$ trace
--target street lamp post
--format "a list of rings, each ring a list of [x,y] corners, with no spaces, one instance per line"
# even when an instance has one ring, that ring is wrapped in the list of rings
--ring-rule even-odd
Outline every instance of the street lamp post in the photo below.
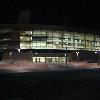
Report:
[[[66,43],[66,50],[65,57],[66,69],[67,67],[67,55],[68,57],[67,52],[67,47],[68,43]]]
[[[14,53],[10,52],[11,61],[12,63],[14,59],[13,58],[13,54]]]
[[[67,46],[66,48],[65,59],[66,67],[67,69]]]
[[[97,61],[98,67],[100,63],[99,59],[100,55],[99,54],[100,50],[96,50],[95,53],[95,54],[99,55],[97,57]]]
[[[20,54],[20,49],[19,48],[17,49]],[[18,62],[18,66],[19,68],[19,64]]]
[[[79,56],[79,52],[76,52],[77,56],[77,62],[78,64]]]

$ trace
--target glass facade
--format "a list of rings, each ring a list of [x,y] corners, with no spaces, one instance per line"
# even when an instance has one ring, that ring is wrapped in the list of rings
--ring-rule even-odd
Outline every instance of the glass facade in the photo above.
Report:
[[[20,48],[23,49],[55,49],[66,50],[66,46],[67,48],[67,50],[82,50],[91,51],[95,51],[100,49],[100,36],[95,34],[84,33],[74,32],[60,31],[44,30],[36,30],[32,31],[21,31],[20,34]],[[62,63],[66,62],[66,58],[63,54],[63,56],[59,56],[60,54],[59,52],[55,57],[53,53],[52,52],[52,56],[48,55],[44,55],[46,54],[45,52],[43,57],[43,54],[41,57],[41,54],[37,56],[33,54],[33,59],[32,57],[33,62],[58,62]],[[68,57],[67,60],[69,59]],[[49,55],[49,52],[48,53]]]
[[[100,50],[100,35],[94,34],[92,31],[91,33],[87,32],[82,32],[82,30],[77,32],[77,31],[70,29],[66,28],[69,30],[65,32],[63,27],[48,26],[36,25],[20,25],[16,26],[8,25],[10,27],[7,29],[1,29],[0,32],[0,47],[1,49],[5,49],[5,51],[3,50],[1,51],[7,52],[10,54],[9,52],[16,52],[17,49],[20,48],[21,50],[20,54],[22,54],[22,58],[28,59],[27,57],[30,56],[31,61],[36,62],[64,62],[67,60],[65,59],[72,61],[76,57],[76,53],[74,52],[79,51],[80,53],[80,57],[81,55],[83,56],[80,58],[85,59],[86,59],[86,57],[84,58],[85,52],[85,51],[88,52],[89,55],[90,51],[93,52],[97,50]],[[7,58],[8,56],[8,55],[4,57]],[[69,53],[69,55],[67,55],[67,53]],[[82,55],[83,54],[84,51],[84,55]],[[27,54],[30,53],[29,55]],[[15,51],[13,51],[14,49]],[[66,56],[65,55],[66,52]],[[23,57],[24,55],[25,57]],[[68,52],[67,51],[68,49]]]
[[[34,31],[20,31],[20,48],[23,49],[65,49],[67,47],[68,50],[83,50],[96,51],[94,50],[100,49],[100,36],[98,35],[84,33],[72,32],[58,31],[42,30],[36,30]]]

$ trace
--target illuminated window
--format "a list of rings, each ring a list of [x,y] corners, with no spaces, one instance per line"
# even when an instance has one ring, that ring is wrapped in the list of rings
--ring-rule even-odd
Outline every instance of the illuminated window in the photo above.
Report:
[[[47,48],[50,49],[54,48],[53,47],[53,45],[51,44],[47,44]]]
[[[75,40],[75,43],[77,43],[77,40]]]
[[[80,43],[83,41],[79,40]]]
[[[32,44],[28,43],[24,42],[26,43],[22,42],[20,44],[20,48],[23,49],[31,49],[31,45]]]
[[[20,36],[20,40],[23,41],[32,41],[32,37],[22,36]]]
[[[73,41],[73,39],[70,40]]]
[[[48,38],[47,41],[52,41],[52,38]]]
[[[21,30],[20,35],[30,35],[28,36],[32,35],[32,31],[22,31]]]
[[[77,44],[74,45],[77,46]]]
[[[61,33],[59,32],[53,32],[53,37],[61,37]]]
[[[52,37],[52,35],[53,33],[48,31],[47,34],[48,37]]]

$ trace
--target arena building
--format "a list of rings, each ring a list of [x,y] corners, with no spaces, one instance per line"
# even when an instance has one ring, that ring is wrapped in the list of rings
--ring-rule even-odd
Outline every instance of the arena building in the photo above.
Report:
[[[84,29],[68,27],[60,26],[44,25],[26,24],[1,24],[0,27],[0,44],[1,60],[12,60],[12,59],[17,61],[21,60],[25,60],[33,62],[43,62],[47,63],[54,62],[58,62],[63,63],[67,61],[74,61],[78,60],[79,61],[96,60],[97,54],[95,53],[98,53],[100,49],[100,39],[99,32],[97,31],[92,31]],[[77,53],[79,57],[77,58]]]

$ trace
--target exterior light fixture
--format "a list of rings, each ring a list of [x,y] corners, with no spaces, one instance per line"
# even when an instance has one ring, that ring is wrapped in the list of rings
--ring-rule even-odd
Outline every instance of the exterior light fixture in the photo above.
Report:
[[[10,55],[12,55],[12,52],[10,52]]]
[[[79,54],[79,52],[76,52],[76,54]]]
[[[76,52],[77,56],[77,64],[78,62],[79,56],[79,52]]]
[[[100,61],[100,50],[96,50],[95,53],[97,56],[97,63],[99,67]]]
[[[17,49],[19,53],[21,49],[19,48],[17,48]]]
[[[20,49],[16,49],[18,50],[19,53],[20,51]]]
[[[37,54],[39,53],[34,53]]]
[[[66,69],[67,67],[67,55],[68,57],[67,52],[67,47],[68,43],[66,43],[66,50],[65,57]]]
[[[96,51],[95,54],[97,53]]]

